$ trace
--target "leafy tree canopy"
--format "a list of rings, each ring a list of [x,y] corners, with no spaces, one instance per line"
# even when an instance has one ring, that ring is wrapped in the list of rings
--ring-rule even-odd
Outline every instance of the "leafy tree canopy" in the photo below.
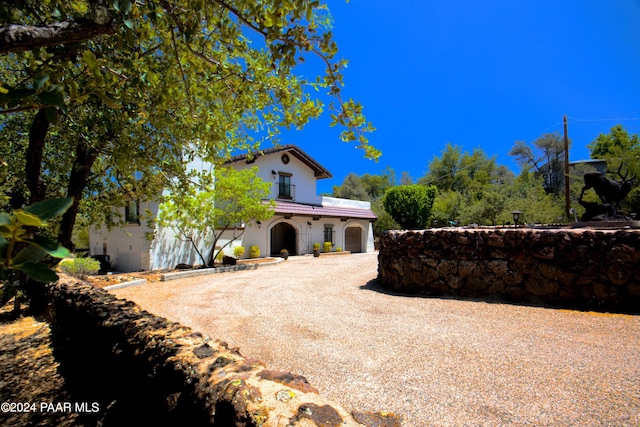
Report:
[[[345,178],[340,186],[334,186],[333,189],[332,196],[335,197],[354,200],[366,200],[368,197],[365,186],[361,177],[354,173],[349,173]]]
[[[270,132],[276,132],[277,126],[300,126],[320,112],[323,103],[310,97],[303,88],[307,86],[324,87],[336,98],[334,122],[349,127],[341,137],[345,140],[358,140],[359,146],[373,157],[379,154],[357,130],[370,129],[362,114],[362,107],[351,100],[343,101],[341,95],[343,60],[336,60],[337,46],[331,37],[329,9],[318,1],[188,0],[165,0],[142,2],[127,0],[41,1],[28,0],[10,3],[0,14],[0,54],[4,53],[4,72],[0,77],[0,104],[4,113],[47,107],[57,107],[63,110],[96,97],[113,108],[124,107],[132,94],[153,93],[153,99],[145,98],[146,105],[200,124],[198,134],[209,155],[215,152],[215,143],[225,139],[233,149],[252,132],[266,125]],[[326,64],[325,74],[308,82],[293,75],[292,71],[311,52]],[[220,122],[223,113],[234,119]]]
[[[638,135],[629,135],[622,125],[618,124],[610,129],[610,133],[606,134],[601,134],[587,146],[590,150],[591,158],[598,159],[614,156],[623,156],[627,157],[630,154],[635,157],[640,157],[640,140]]]
[[[62,242],[69,238],[77,214],[89,217],[124,197],[151,198],[173,177],[185,175],[184,161],[196,156],[215,163],[237,150],[257,149],[264,140],[276,141],[281,127],[302,127],[328,107],[334,124],[344,126],[343,141],[355,141],[368,157],[377,158],[380,153],[369,144],[365,134],[373,129],[363,116],[361,104],[342,97],[343,71],[347,61],[336,57],[337,46],[332,37],[330,12],[320,1],[282,0],[165,0],[137,2],[130,0],[28,0],[6,2],[0,12],[0,113],[4,118],[0,148],[16,163],[0,172],[0,184],[14,206],[65,193],[75,201],[65,215],[60,233]],[[324,74],[302,78],[295,74],[295,67],[312,57],[324,65]],[[325,97],[314,90],[326,91],[331,101],[326,107]]]
[[[533,148],[524,141],[517,141],[509,153],[510,155],[515,157],[517,162],[523,167],[533,168],[537,173],[544,178],[544,188],[547,192],[555,194],[560,194],[563,187],[564,167],[564,139],[557,133],[551,134],[544,134],[533,142]]]
[[[434,157],[428,166],[428,171],[425,176],[419,179],[418,183],[426,185],[435,185],[441,191],[453,190],[454,191],[468,191],[473,187],[477,188],[489,184],[495,179],[499,179],[504,170],[500,170],[494,158],[489,158],[483,150],[478,148],[474,149],[472,153],[464,152],[460,146],[448,143],[440,157]]]
[[[215,250],[217,243],[225,231],[234,230],[234,239],[240,237],[244,231],[244,224],[253,220],[259,221],[269,219],[273,214],[273,206],[262,201],[267,198],[270,192],[271,183],[263,181],[257,174],[257,168],[238,170],[228,167],[219,167],[214,170],[192,170],[188,183],[177,183],[179,188],[167,195],[160,207],[160,225],[173,227],[181,238],[191,241],[195,249],[200,255],[203,264],[212,266],[217,254]],[[209,253],[204,255],[199,252],[197,242],[201,235],[209,242]],[[223,251],[224,246],[217,251]],[[209,256],[206,262],[204,256]]]
[[[638,134],[629,135],[622,125],[618,124],[610,129],[610,133],[606,134],[601,134],[587,146],[590,150],[591,157],[598,159],[606,159],[609,171],[611,171],[614,179],[619,180],[625,176],[629,178],[636,176],[636,181],[640,174],[640,138]],[[622,204],[622,209],[626,212],[640,212],[640,189],[636,184]],[[619,170],[619,174],[613,173]]]
[[[430,219],[431,211],[437,191],[435,186],[414,185],[404,185],[390,188],[385,194],[383,202],[385,210],[390,214],[392,218],[404,228],[409,229],[417,229],[426,228]]]
[[[373,202],[381,199],[384,195],[387,189],[395,184],[395,173],[392,168],[387,168],[382,174],[372,174],[366,173],[360,176],[354,173],[351,173],[347,175],[340,186],[334,186],[332,196],[335,197],[357,200],[363,200]]]

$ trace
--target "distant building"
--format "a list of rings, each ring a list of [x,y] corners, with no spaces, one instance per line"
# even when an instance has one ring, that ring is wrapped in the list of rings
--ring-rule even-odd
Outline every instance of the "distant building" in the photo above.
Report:
[[[585,160],[581,160],[569,162],[570,169],[572,166],[574,169],[578,166],[586,166],[594,169],[602,173],[606,172],[607,165],[607,161],[603,159],[589,159]]]

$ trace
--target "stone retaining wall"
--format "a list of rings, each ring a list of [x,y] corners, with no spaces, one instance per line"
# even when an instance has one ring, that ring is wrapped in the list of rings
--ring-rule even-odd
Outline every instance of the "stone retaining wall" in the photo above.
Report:
[[[118,299],[100,289],[68,278],[47,287],[48,309],[55,355],[72,395],[78,401],[89,402],[89,408],[97,401],[100,410],[93,414],[84,414],[85,425],[120,426],[129,425],[181,426],[400,426],[399,418],[392,414],[349,411],[320,397],[317,390],[302,376],[267,369],[262,362],[245,357],[222,341],[211,340],[179,324],[143,311],[134,303]]]
[[[640,230],[601,231],[572,229],[492,229],[435,229],[419,231],[389,231],[382,236],[380,242],[378,279],[385,288],[402,293],[413,294],[492,298],[518,302],[544,303],[559,306],[620,311],[640,312]]]

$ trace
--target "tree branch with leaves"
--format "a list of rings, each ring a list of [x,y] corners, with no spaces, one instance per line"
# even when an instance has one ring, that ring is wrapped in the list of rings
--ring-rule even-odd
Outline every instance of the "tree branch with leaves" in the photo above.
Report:
[[[243,235],[246,224],[252,221],[263,221],[273,216],[273,202],[266,201],[270,193],[271,183],[263,181],[257,174],[257,168],[238,170],[228,167],[220,166],[212,170],[193,170],[190,174],[190,182],[176,182],[172,187],[170,194],[166,195],[160,207],[159,225],[173,228],[180,239],[189,241],[200,257],[203,265],[212,267],[217,256],[227,246]],[[234,234],[225,245],[217,249],[219,241],[228,230]],[[209,249],[206,260],[197,246],[204,240]]]

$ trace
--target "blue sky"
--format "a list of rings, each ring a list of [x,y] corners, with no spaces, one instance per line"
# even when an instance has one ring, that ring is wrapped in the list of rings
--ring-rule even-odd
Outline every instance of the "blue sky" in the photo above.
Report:
[[[449,141],[469,152],[478,147],[515,171],[520,170],[508,153],[516,140],[531,142],[543,134],[563,131],[562,118],[568,115],[568,129],[572,144],[570,160],[589,158],[586,145],[620,122],[632,135],[640,132],[640,0],[617,0],[609,2],[588,0],[445,0],[397,0],[393,2],[378,0],[328,0],[334,20],[333,31],[340,50],[338,56],[349,59],[343,94],[362,103],[367,117],[378,130],[370,135],[370,143],[383,151],[378,163],[365,159],[362,152],[338,139],[340,129],[330,127],[327,116],[298,131],[284,133],[281,143],[298,145],[332,172],[334,178],[318,181],[318,192],[331,192],[332,185],[339,185],[348,173],[380,173],[389,165],[399,176],[405,170],[415,179],[424,175],[431,160],[440,154]]]

